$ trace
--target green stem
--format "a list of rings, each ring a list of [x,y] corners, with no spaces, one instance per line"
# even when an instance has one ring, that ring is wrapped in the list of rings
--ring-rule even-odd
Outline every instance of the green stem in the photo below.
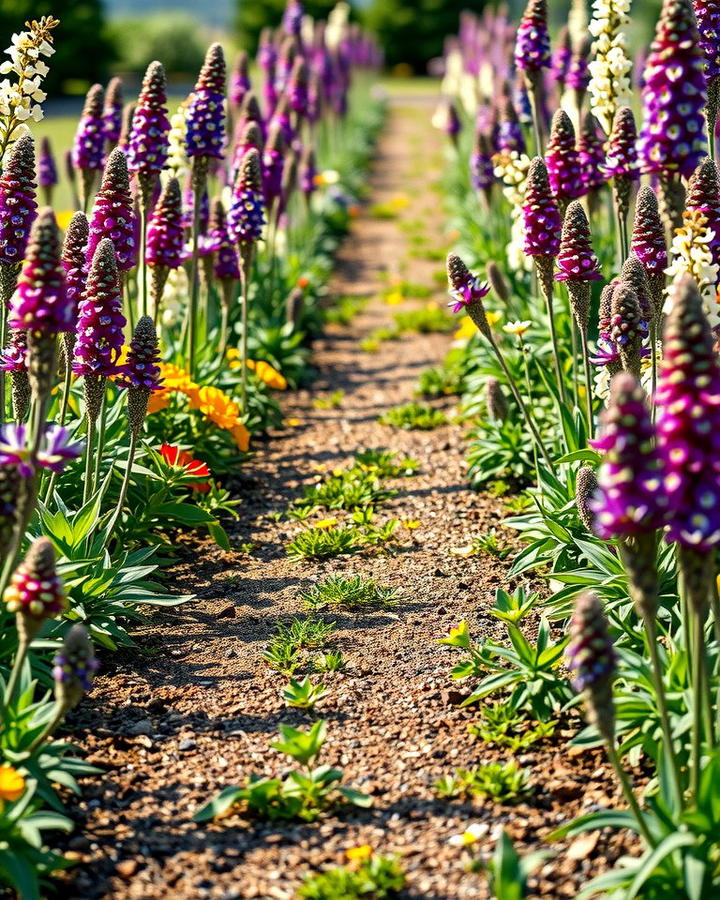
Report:
[[[541,157],[544,155],[543,146],[542,132],[539,113],[540,108],[539,99],[539,85],[538,80],[534,78],[526,79],[527,92],[531,110],[533,137],[534,143],[535,155]]]
[[[137,445],[138,431],[132,430],[130,439],[130,443],[127,463],[117,504],[108,525],[106,538],[104,547],[107,548],[120,515],[125,501],[130,480]]]
[[[552,258],[543,258],[549,260],[549,268],[542,264],[538,264],[536,259],[536,270],[545,302],[553,351],[553,359],[559,395],[563,404],[567,403],[565,386],[560,365],[559,349],[553,311],[553,291]]]
[[[17,652],[7,685],[4,697],[4,702],[6,707],[10,704],[13,698],[26,656],[29,649],[30,643],[27,639],[21,637],[19,641]]]
[[[146,253],[149,195],[148,191],[143,191],[140,204],[140,252],[138,281],[138,291],[140,299],[140,315],[144,316],[147,315],[148,305],[148,290]]]
[[[639,830],[645,840],[650,847],[654,847],[656,843],[651,834],[646,824],[644,816],[635,796],[632,786],[619,758],[614,742],[610,739],[606,739],[606,750],[610,761],[619,779],[624,796],[638,824]]]
[[[100,424],[98,434],[97,449],[96,447],[92,490],[93,494],[97,489],[100,478],[101,465],[104,448],[105,439],[107,411],[106,406],[106,397],[107,393],[104,389],[103,394],[99,420]]]
[[[199,236],[201,204],[205,183],[202,172],[202,164],[197,157],[193,164],[193,208],[192,231],[192,250],[190,274],[190,297],[188,313],[188,348],[187,369],[192,379],[194,375],[197,338],[196,334],[199,291]]]
[[[588,438],[592,439],[594,436],[593,388],[587,341],[587,337],[584,329],[579,329],[584,370],[586,386],[586,409],[588,432]]]
[[[696,611],[693,615],[693,642],[692,677],[693,710],[691,744],[691,782],[690,787],[693,798],[697,797],[702,768],[703,711],[704,705],[701,699],[704,688],[704,649],[703,644],[704,636],[703,621]]]
[[[52,734],[59,724],[63,717],[65,710],[59,701],[56,701],[54,711],[52,717],[39,735],[35,739],[26,750],[26,754],[30,755]]]
[[[492,334],[489,339],[492,348],[505,375],[512,393],[522,413],[540,452],[546,464],[550,470],[554,472],[554,466],[536,427],[516,385],[513,377],[507,366],[501,351]]]
[[[92,493],[92,484],[91,486],[93,467],[93,447],[96,428],[94,419],[87,417],[85,466],[85,472],[83,494],[83,505],[87,503]]]
[[[248,309],[250,272],[252,261],[252,245],[242,245],[241,250],[241,264],[240,268],[241,278],[241,300],[242,306],[240,359],[241,363],[241,411],[244,416],[247,412],[247,354],[248,332]]]

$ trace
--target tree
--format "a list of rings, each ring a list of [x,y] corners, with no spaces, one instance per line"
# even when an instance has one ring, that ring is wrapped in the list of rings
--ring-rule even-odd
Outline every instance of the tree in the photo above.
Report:
[[[255,53],[258,45],[258,39],[263,28],[268,27],[275,28],[280,24],[287,0],[239,0],[236,22],[236,26],[240,47],[248,51],[251,55]],[[303,6],[306,13],[316,19],[326,19],[328,14],[336,4],[336,0],[303,0]]]
[[[444,36],[457,33],[460,13],[464,10],[480,11],[484,5],[483,0],[373,0],[362,17],[364,25],[375,34],[385,52],[386,62],[390,65],[405,63],[411,65],[416,72],[424,73],[429,60],[442,54]]]
[[[50,72],[42,87],[50,93],[56,93],[62,90],[63,83],[69,80],[91,83],[104,81],[114,56],[114,49],[107,36],[102,0],[0,0],[0,38],[3,48],[9,46],[11,35],[23,30],[25,21],[51,15],[60,20],[60,25],[54,30],[54,45],[56,52],[48,61]]]

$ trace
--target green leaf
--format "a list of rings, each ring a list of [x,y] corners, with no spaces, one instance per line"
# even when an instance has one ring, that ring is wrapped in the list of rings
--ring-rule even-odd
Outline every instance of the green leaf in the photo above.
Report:
[[[242,796],[244,792],[244,788],[232,787],[228,787],[223,790],[197,811],[193,817],[193,821],[197,822],[201,822],[209,820],[221,815],[231,808]]]

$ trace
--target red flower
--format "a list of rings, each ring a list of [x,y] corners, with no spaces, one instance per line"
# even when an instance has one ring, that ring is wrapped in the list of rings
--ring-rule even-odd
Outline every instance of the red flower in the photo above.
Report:
[[[196,459],[188,452],[177,447],[164,443],[161,445],[160,452],[163,459],[169,466],[181,468],[185,470],[186,474],[194,476],[211,476],[211,472],[206,463]],[[206,493],[211,490],[211,485],[209,481],[191,483],[189,486],[192,491]]]

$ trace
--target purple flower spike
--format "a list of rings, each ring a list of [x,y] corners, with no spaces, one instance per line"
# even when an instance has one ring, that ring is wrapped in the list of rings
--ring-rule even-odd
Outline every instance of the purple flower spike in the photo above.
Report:
[[[152,187],[157,176],[164,166],[167,158],[167,138],[170,128],[170,124],[167,113],[166,80],[164,69],[160,62],[152,62],[147,69],[132,119],[128,150],[128,166],[130,171]]]
[[[84,295],[89,267],[88,259],[85,249],[88,243],[89,235],[89,227],[87,218],[83,212],[76,212],[71,220],[66,233],[62,251],[61,260],[65,273],[67,297],[73,311],[72,320],[76,324],[80,302]]]
[[[104,92],[101,85],[95,84],[89,89],[75,136],[72,152],[72,163],[74,168],[80,171],[102,171],[105,153],[105,138],[103,116],[103,104]]]
[[[589,504],[596,533],[605,540],[652,532],[664,525],[668,502],[663,483],[664,474],[662,457],[655,445],[654,429],[647,406],[645,393],[632,375],[622,372],[614,376],[611,382],[609,406],[601,416],[602,427],[601,436],[590,444],[605,454],[598,478],[598,490]]]
[[[711,158],[706,158],[697,168],[689,182],[686,200],[686,208],[690,211],[698,211],[702,213],[714,235],[708,245],[711,251],[713,264],[720,264],[720,180],[716,163]]]
[[[286,89],[286,93],[291,109],[299,116],[306,117],[308,109],[308,71],[305,62],[301,57],[297,57],[294,62],[293,66]]]
[[[282,192],[282,186],[285,163],[284,155],[285,151],[285,142],[283,138],[281,129],[274,125],[268,137],[267,143],[264,149],[262,159],[262,182],[266,208],[271,209],[276,200],[280,199]]]
[[[598,122],[592,114],[586,113],[583,120],[578,146],[578,154],[582,178],[584,187],[587,191],[600,189],[607,180],[604,173],[605,155],[604,145],[605,141]]]
[[[48,190],[53,188],[58,182],[58,174],[56,165],[49,139],[45,136],[41,141],[38,163],[38,183],[41,188]]]
[[[560,239],[562,228],[562,221],[550,185],[547,168],[543,159],[537,156],[532,162],[528,171],[523,209],[525,236],[525,253],[534,257],[555,258],[560,250]]]
[[[64,270],[60,260],[60,242],[58,229],[52,209],[46,207],[41,209],[32,228],[25,259],[16,292],[10,301],[8,319],[8,325],[11,329],[31,331],[39,334],[50,335],[69,330],[73,327],[72,304],[68,302]]]
[[[182,197],[177,179],[171,177],[166,184],[154,209],[147,231],[146,261],[149,266],[158,267],[162,266],[171,269],[178,268],[184,260],[184,239]]]
[[[10,332],[8,345],[0,351],[0,369],[7,372],[27,372],[27,358],[27,336],[25,331],[19,331],[15,330]]]
[[[91,687],[99,664],[94,655],[92,644],[89,639],[87,631],[83,625],[75,624],[65,635],[62,647],[53,660],[53,676],[57,700],[61,708],[66,711],[76,706]]]
[[[246,51],[240,51],[235,60],[230,79],[229,92],[229,97],[231,105],[236,109],[241,106],[246,95],[251,88],[251,83],[249,75],[249,70],[248,57]]]
[[[130,138],[132,130],[133,121],[137,105],[135,102],[126,104],[123,110],[122,117],[121,129],[117,145],[127,156],[129,153]]]
[[[574,200],[568,207],[563,224],[560,246],[557,258],[557,264],[560,271],[555,274],[555,280],[576,283],[602,279],[598,260],[592,248],[590,228],[586,215],[580,202]]]
[[[529,0],[517,31],[514,53],[516,67],[528,74],[538,74],[542,68],[550,67],[551,58],[547,16],[547,5],[546,0]]]
[[[312,146],[304,146],[299,165],[299,185],[301,191],[307,199],[315,192],[316,188],[317,169],[314,150]]]
[[[619,107],[615,114],[611,133],[609,137],[604,169],[607,177],[637,180],[639,176],[639,165],[636,148],[637,136],[635,121],[632,111],[629,107]]]
[[[546,150],[545,161],[553,194],[558,201],[566,201],[583,195],[585,188],[581,174],[581,166],[575,143],[575,132],[571,121],[565,110],[559,109],[553,116],[550,135]]]
[[[691,0],[697,22],[699,34],[699,44],[705,58],[704,76],[708,90],[715,85],[720,74],[720,2],[716,0]]]
[[[112,147],[118,144],[122,130],[123,116],[123,99],[122,80],[118,77],[113,77],[108,84],[105,96],[103,112],[103,121],[105,141]]]
[[[300,36],[304,10],[302,4],[297,0],[289,0],[285,8],[282,19],[282,28],[285,33],[296,37]]]
[[[8,424],[0,427],[0,466],[15,466],[18,474],[24,478],[30,478],[34,475],[36,466],[56,473],[61,474],[68,462],[79,457],[82,451],[82,444],[72,442],[68,430],[56,424],[46,425],[36,456],[32,459],[32,453],[27,444],[26,425]]]
[[[631,244],[632,253],[639,259],[645,269],[657,308],[662,305],[662,296],[665,285],[665,271],[668,266],[668,261],[664,227],[659,212],[658,201],[652,187],[642,185],[637,194]]]
[[[122,374],[116,381],[117,386],[121,388],[151,393],[160,389],[161,383],[157,334],[152,319],[148,316],[143,316],[138,321],[133,334]]]
[[[119,284],[116,256],[113,244],[108,237],[99,244],[92,261],[86,287],[85,295],[80,304],[73,370],[75,374],[88,378],[113,376],[122,372],[117,362],[121,353],[124,339],[123,334],[126,322],[122,312],[122,295]]]
[[[106,237],[111,239],[116,251],[119,270],[129,270],[137,264],[138,249],[135,239],[135,228],[132,196],[130,192],[127,160],[122,150],[115,148],[108,158],[100,190],[96,195],[89,225],[89,237],[86,252],[88,263],[92,260],[98,245]]]
[[[580,44],[573,52],[568,68],[566,79],[566,87],[571,89],[575,92],[576,96],[583,97],[588,87],[590,80],[590,75],[588,62],[591,46],[591,41],[587,39]]]
[[[187,114],[187,153],[190,158],[213,158],[222,159],[225,139],[225,120],[224,103],[226,68],[222,46],[215,42],[208,50],[194,90],[191,96]]]
[[[494,183],[494,169],[492,157],[492,150],[488,136],[479,131],[476,135],[475,145],[470,160],[471,182],[474,189],[489,195]]]
[[[645,68],[643,95],[643,123],[639,138],[638,147],[643,171],[668,177],[677,174],[688,178],[707,152],[704,109],[707,97],[704,73],[704,61],[694,14],[689,0],[665,0]]]
[[[449,286],[448,290],[452,299],[448,305],[454,313],[464,312],[467,307],[479,302],[490,292],[489,282],[483,281],[469,271],[460,257],[450,253],[447,260],[447,267]]]
[[[23,135],[10,149],[0,177],[0,264],[12,265],[21,263],[25,254],[32,224],[35,219],[37,207],[35,188],[35,160],[33,138],[29,135]]]
[[[662,366],[656,395],[658,443],[666,467],[665,488],[670,503],[668,541],[702,552],[708,552],[720,542],[720,373],[717,356],[713,347],[713,337],[703,310],[702,298],[692,277],[684,273],[670,287],[664,334]]]
[[[570,32],[567,26],[563,26],[559,34],[557,45],[552,54],[551,65],[551,71],[553,79],[560,85],[561,91],[564,86],[568,70],[572,56],[572,49]]]
[[[212,205],[211,219],[209,236],[214,250],[214,264],[213,275],[220,281],[237,281],[240,277],[239,261],[236,247],[229,235],[224,207],[220,198],[215,198]]]
[[[526,147],[521,125],[513,103],[510,98],[506,98],[501,110],[498,126],[497,141],[498,150],[509,152],[515,151],[520,154],[526,153]]]
[[[233,190],[232,200],[227,219],[228,231],[233,241],[238,245],[252,245],[261,239],[264,223],[263,187],[259,153],[252,147],[246,154],[239,170]]]

